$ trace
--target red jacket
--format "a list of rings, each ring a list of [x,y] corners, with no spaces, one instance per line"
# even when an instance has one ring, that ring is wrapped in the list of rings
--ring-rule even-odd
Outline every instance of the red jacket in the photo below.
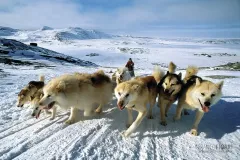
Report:
[[[125,66],[126,67],[127,67],[129,71],[133,71],[134,64],[133,61],[129,60]]]

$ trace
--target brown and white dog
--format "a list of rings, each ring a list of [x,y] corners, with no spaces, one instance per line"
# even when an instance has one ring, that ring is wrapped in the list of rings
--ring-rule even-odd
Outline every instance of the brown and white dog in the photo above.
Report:
[[[124,137],[128,137],[137,128],[143,119],[147,114],[147,106],[148,102],[150,104],[150,108],[148,112],[148,118],[153,118],[152,113],[152,109],[156,101],[157,93],[157,84],[160,80],[162,76],[160,72],[154,72],[152,76],[143,77],[139,77],[131,80],[120,83],[115,89],[115,95],[118,99],[117,104],[118,108],[122,111],[125,107],[126,108],[128,112],[127,130],[122,133],[123,138]],[[135,121],[133,121],[132,110],[138,111],[138,115]]]
[[[31,114],[34,118],[34,115],[37,119],[39,117],[39,113],[37,116],[36,111],[37,110],[39,106],[38,104],[43,95],[43,91],[42,90],[44,86],[44,76],[40,76],[39,81],[30,81],[27,86],[26,86],[22,89],[18,95],[17,107],[23,107],[24,105],[25,104],[30,103],[30,105],[33,109],[32,114]],[[46,114],[50,114],[52,112],[48,112],[46,109],[45,112]]]
[[[198,125],[200,122],[204,114],[208,112],[211,108],[211,106],[217,103],[220,99],[222,95],[222,93],[223,81],[222,81],[218,83],[214,83],[210,81],[206,80],[204,80],[196,75],[198,71],[196,67],[191,67],[191,66],[187,68],[187,73],[184,79],[186,80],[186,84],[185,84],[181,94],[180,94],[177,107],[176,114],[174,118],[174,120],[179,120],[181,117],[181,113],[183,109],[186,109],[197,110],[196,115],[195,121],[192,128],[190,132],[191,134],[196,136],[198,133]]]
[[[30,81],[27,86],[26,86],[22,89],[18,95],[17,107],[23,107],[23,105],[29,103],[29,102],[33,102],[34,96],[34,94],[43,88],[44,84],[44,76],[40,76],[40,77],[39,81]]]

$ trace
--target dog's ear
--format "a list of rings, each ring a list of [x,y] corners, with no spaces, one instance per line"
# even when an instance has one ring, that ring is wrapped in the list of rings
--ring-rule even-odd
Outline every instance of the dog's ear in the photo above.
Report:
[[[42,88],[44,86],[44,82],[42,81],[30,81],[28,84],[29,88],[37,87],[35,88],[39,89]]]
[[[199,79],[200,78],[196,78],[196,86],[199,86],[201,83]]]
[[[138,84],[134,84],[132,88],[136,91],[137,89],[138,91],[139,85]]]
[[[182,75],[181,71],[178,75],[178,76],[181,80],[182,77]]]
[[[63,92],[64,91],[66,87],[65,82],[61,81],[60,81],[57,86],[56,88],[57,92]]]
[[[222,81],[216,84],[219,90],[221,90],[223,86],[224,82],[225,81]]]

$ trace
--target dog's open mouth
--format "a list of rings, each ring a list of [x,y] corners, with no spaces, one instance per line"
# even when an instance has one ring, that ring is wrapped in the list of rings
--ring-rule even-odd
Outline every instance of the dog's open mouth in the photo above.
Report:
[[[172,95],[173,94],[175,90],[171,90],[173,91],[168,94]]]
[[[208,112],[210,108],[208,107],[210,106],[206,106],[202,105],[201,101],[198,99],[203,111],[206,113]]]
[[[126,105],[123,105],[123,103],[118,103],[118,107],[121,111],[122,110],[124,109]]]
[[[17,107],[21,107],[22,108],[24,104],[20,105],[17,105]]]
[[[165,92],[168,96],[172,96],[172,94],[173,94],[175,90],[170,91],[172,92]]]

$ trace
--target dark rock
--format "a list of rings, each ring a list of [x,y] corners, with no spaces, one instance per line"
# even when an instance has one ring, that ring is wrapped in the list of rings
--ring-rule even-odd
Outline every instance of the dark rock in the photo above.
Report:
[[[30,46],[37,46],[37,43],[30,43]]]

